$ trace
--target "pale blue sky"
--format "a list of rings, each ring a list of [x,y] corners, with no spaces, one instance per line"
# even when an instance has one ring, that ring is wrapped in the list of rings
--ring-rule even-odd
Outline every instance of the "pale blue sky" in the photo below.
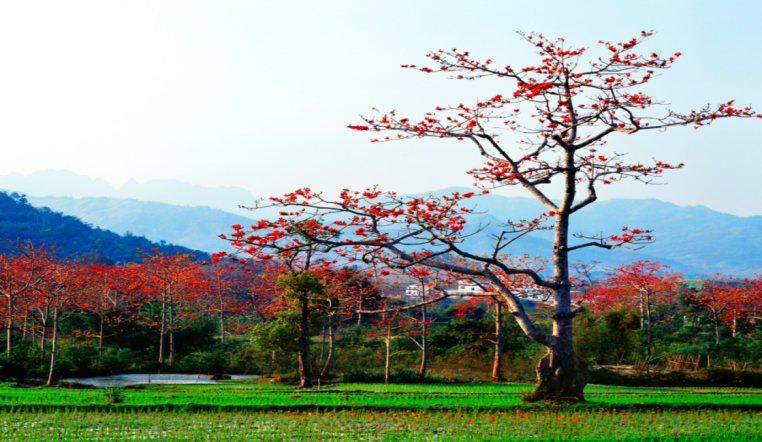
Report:
[[[0,7],[0,142],[4,148],[1,174],[63,168],[118,184],[130,179],[174,178],[207,186],[241,186],[262,197],[305,186],[333,192],[345,187],[362,188],[375,184],[405,193],[471,184],[464,170],[480,164],[479,156],[465,143],[436,140],[370,145],[368,135],[345,129],[374,106],[415,118],[436,105],[464,102],[513,91],[509,81],[461,82],[398,68],[402,63],[425,64],[427,51],[455,47],[467,49],[478,58],[516,66],[535,63],[534,51],[514,34],[514,30],[539,31],[550,37],[563,36],[573,46],[594,46],[599,39],[621,41],[638,35],[641,30],[657,31],[645,50],[684,53],[680,61],[645,90],[683,110],[732,99],[762,107],[762,88],[758,86],[762,63],[762,3],[753,1],[526,2],[502,1],[322,1],[97,1],[3,2]],[[699,205],[738,215],[762,215],[757,189],[762,188],[762,152],[758,136],[762,121],[725,121],[700,131],[682,127],[665,133],[614,136],[608,145],[645,162],[654,156],[671,163],[686,162],[686,169],[669,174],[667,186],[608,185],[601,197],[657,198],[683,205]],[[516,188],[502,194],[528,196]]]

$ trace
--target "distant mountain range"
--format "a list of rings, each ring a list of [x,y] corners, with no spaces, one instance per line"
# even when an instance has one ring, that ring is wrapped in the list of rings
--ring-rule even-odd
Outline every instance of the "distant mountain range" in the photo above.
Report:
[[[574,215],[571,222],[571,231],[591,236],[602,233],[606,236],[620,232],[623,227],[648,229],[654,231],[655,242],[638,251],[587,248],[573,253],[573,259],[588,261],[596,260],[604,263],[625,262],[640,259],[659,260],[677,270],[693,276],[714,273],[725,273],[731,275],[751,275],[762,272],[762,216],[741,217],[717,212],[703,206],[683,207],[653,199],[612,199],[596,202]],[[482,221],[491,223],[487,230],[496,229],[502,220],[532,219],[548,210],[535,199],[515,197],[509,198],[494,194],[473,198],[479,212],[486,212]],[[526,253],[546,255],[550,253],[552,232],[533,233],[532,245],[524,239],[517,241],[516,249],[534,250]],[[455,192],[473,191],[465,188],[451,188],[432,192],[435,196]],[[486,251],[486,235],[482,234],[477,240]],[[533,240],[545,241],[540,243]]]
[[[128,232],[145,237],[154,241],[165,241],[209,252],[228,250],[228,242],[217,237],[221,233],[231,233],[230,225],[237,224],[248,225],[252,223],[252,219],[217,209],[206,207],[179,206],[157,202],[139,201],[131,199],[105,198],[27,197],[34,206],[45,206],[57,211],[75,216],[90,224],[122,234]]]
[[[200,259],[209,259],[206,253],[167,243],[163,241],[158,243],[150,241],[142,236],[129,233],[121,235],[90,225],[76,217],[53,211],[46,207],[35,207],[19,195],[0,192],[0,239],[25,242],[30,241],[36,245],[54,246],[60,249],[59,257],[73,255],[78,258],[96,258],[99,263],[112,262],[123,263],[143,260],[135,249],[150,253],[152,249],[157,248],[166,253],[194,253]]]
[[[63,171],[45,171],[27,181],[19,174],[0,176],[0,187],[26,192],[31,203],[75,216],[91,224],[120,233],[128,231],[154,241],[162,240],[207,252],[225,250],[226,244],[216,236],[230,230],[229,226],[237,223],[248,225],[255,216],[250,212],[229,213],[219,208],[253,201],[254,197],[245,189],[220,187],[212,189],[171,180],[152,181],[142,185],[135,183],[133,194],[143,197],[117,198],[94,194],[114,188],[106,183]],[[658,260],[689,276],[719,273],[750,276],[762,272],[762,216],[740,217],[717,212],[703,206],[683,207],[653,199],[612,199],[595,203],[576,214],[572,220],[572,231],[593,235],[599,234],[610,235],[621,231],[621,227],[653,229],[656,242],[636,251],[588,248],[573,253],[573,260],[602,262],[602,266],[611,266],[640,259]],[[477,253],[489,253],[491,244],[489,234],[497,231],[504,220],[531,219],[548,210],[532,198],[504,197],[493,193],[468,200],[477,206],[478,215],[471,216],[469,225],[483,224],[487,226],[482,233],[468,240],[466,248]],[[506,253],[548,256],[552,248],[550,232],[540,232],[521,239],[507,249]],[[435,195],[472,191],[464,188],[450,188],[431,192]],[[257,218],[275,214],[271,211],[257,214]],[[13,180],[18,180],[20,187],[12,188]],[[96,190],[89,192],[88,181]],[[71,197],[60,197],[64,192]]]
[[[95,179],[66,170],[46,170],[34,172],[25,176],[15,172],[7,175],[0,175],[0,189],[14,191],[31,196],[45,196],[78,198],[91,197],[126,198],[142,201],[151,201],[183,206],[206,206],[235,213],[246,213],[237,206],[252,206],[256,199],[248,190],[238,187],[218,187],[210,188],[170,179],[162,180],[151,180],[141,184],[134,180],[130,180],[117,189],[103,179]]]

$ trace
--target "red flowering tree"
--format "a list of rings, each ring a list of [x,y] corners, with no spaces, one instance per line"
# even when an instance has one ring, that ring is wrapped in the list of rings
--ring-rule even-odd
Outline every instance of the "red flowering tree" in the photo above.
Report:
[[[158,363],[162,365],[165,361],[165,337],[169,334],[169,355],[168,362],[171,367],[174,360],[175,348],[175,332],[180,326],[181,319],[195,314],[191,304],[195,297],[199,293],[197,276],[201,273],[198,266],[193,260],[194,254],[163,254],[158,248],[152,250],[154,255],[144,255],[143,263],[138,267],[143,286],[150,301],[157,303],[161,308],[158,318],[151,317],[148,326],[159,326],[159,350]]]
[[[706,313],[706,315],[713,325],[715,330],[716,344],[720,342],[720,325],[731,327],[733,336],[736,336],[738,321],[741,316],[754,309],[754,286],[745,284],[738,280],[733,280],[722,275],[716,274],[702,281],[701,287],[695,292],[694,297]]]
[[[81,261],[57,260],[50,260],[51,271],[38,289],[38,295],[42,302],[52,310],[52,320],[53,330],[49,377],[46,385],[51,385],[56,376],[58,344],[59,340],[59,325],[61,321],[71,315],[79,309],[84,285]]]
[[[391,358],[393,355],[391,351],[392,341],[404,336],[406,328],[410,323],[406,318],[398,317],[399,313],[385,312],[380,319],[372,320],[370,326],[371,330],[364,333],[364,337],[375,338],[379,338],[383,339],[385,346],[385,358],[384,381],[385,385],[389,383],[391,371]]]
[[[202,275],[198,275],[199,285],[202,292],[198,297],[198,302],[203,310],[209,313],[212,318],[216,318],[220,324],[220,342],[224,345],[226,334],[230,332],[226,328],[226,323],[229,317],[235,313],[238,297],[245,289],[245,274],[251,271],[250,266],[239,270],[238,266],[231,264],[226,266],[218,264],[206,269]]]
[[[372,143],[426,137],[466,141],[487,161],[484,167],[469,171],[484,194],[496,186],[519,185],[548,208],[531,220],[507,220],[503,232],[495,237],[494,252],[485,257],[469,252],[464,244],[469,204],[475,193],[455,193],[441,197],[405,197],[373,188],[362,191],[343,190],[336,198],[306,188],[270,200],[283,211],[279,220],[261,221],[248,229],[236,229],[231,240],[243,250],[265,258],[272,253],[293,253],[319,247],[368,262],[377,261],[399,269],[422,264],[462,275],[482,278],[506,303],[508,310],[528,337],[546,347],[548,353],[539,361],[534,398],[584,400],[583,390],[589,379],[586,365],[573,351],[572,318],[584,308],[572,305],[569,254],[586,247],[616,248],[651,242],[650,231],[641,228],[594,236],[579,234],[573,242],[568,229],[571,217],[597,200],[597,185],[612,185],[626,178],[649,183],[666,171],[683,166],[656,160],[652,165],[628,160],[608,146],[609,139],[681,126],[703,127],[724,118],[749,118],[757,116],[749,107],[736,107],[733,101],[686,112],[672,110],[658,111],[665,104],[644,92],[645,86],[679,59],[680,53],[665,57],[658,52],[641,52],[641,47],[652,34],[644,32],[636,38],[620,43],[599,42],[604,55],[589,57],[590,48],[569,46],[563,39],[552,41],[539,34],[519,35],[540,55],[538,64],[521,68],[476,58],[466,51],[436,51],[427,55],[435,67],[402,66],[430,73],[449,73],[453,79],[476,80],[491,76],[516,85],[513,93],[500,93],[469,105],[439,105],[415,121],[391,111],[365,118],[362,124],[349,126],[353,130],[374,132]],[[496,258],[521,236],[544,226],[554,231],[552,255],[553,275],[547,278],[532,269],[514,268]],[[553,291],[553,328],[549,334],[537,328],[512,290],[497,275],[525,274],[535,285]],[[555,202],[546,192],[547,184],[559,182],[563,193]],[[447,254],[477,265],[454,264],[440,259]],[[340,218],[329,226],[321,221]],[[290,233],[299,231],[298,239]]]
[[[35,291],[54,270],[51,263],[51,249],[47,249],[43,246],[36,246],[31,243],[12,243],[8,242],[8,252],[0,254],[0,295],[5,299],[2,308],[7,333],[6,346],[6,352],[10,354],[12,347],[12,338],[15,318],[19,315],[20,311],[24,311],[24,332],[26,332],[26,322],[27,314],[34,301]]]
[[[80,307],[83,312],[94,315],[98,320],[98,331],[94,333],[86,330],[77,333],[81,335],[98,339],[98,347],[103,347],[105,338],[117,335],[120,331],[120,326],[132,322],[136,317],[145,300],[140,286],[142,282],[135,267],[124,267],[112,265],[92,264],[84,267],[83,272],[83,283],[85,287],[80,300]]]
[[[641,313],[641,328],[647,328],[647,355],[651,356],[652,330],[652,308],[656,305],[676,305],[678,285],[682,276],[675,272],[668,272],[669,267],[658,262],[642,260],[628,264],[624,264],[614,269],[607,284],[609,290],[600,291],[599,295],[608,296],[597,300],[598,307],[603,307],[607,302],[609,308],[622,303],[632,309],[639,308]]]

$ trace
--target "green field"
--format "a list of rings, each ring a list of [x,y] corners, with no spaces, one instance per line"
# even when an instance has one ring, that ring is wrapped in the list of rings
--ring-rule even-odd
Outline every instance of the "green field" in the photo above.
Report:
[[[121,440],[330,441],[444,441],[551,440],[696,441],[745,441],[762,440],[762,390],[734,388],[652,388],[589,386],[586,391],[588,403],[571,406],[522,405],[519,394],[532,388],[527,384],[444,384],[420,385],[341,384],[310,391],[299,391],[291,387],[241,383],[222,385],[148,386],[120,389],[121,401],[117,405],[109,402],[112,389],[71,389],[0,387],[0,440],[37,441]]]

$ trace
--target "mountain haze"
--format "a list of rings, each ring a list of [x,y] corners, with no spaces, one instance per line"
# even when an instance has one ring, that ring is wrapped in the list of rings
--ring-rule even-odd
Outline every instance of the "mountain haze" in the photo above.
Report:
[[[762,216],[740,217],[714,211],[704,206],[683,207],[654,199],[612,199],[597,202],[572,215],[570,232],[593,236],[602,233],[606,236],[619,233],[623,227],[648,229],[653,231],[655,242],[637,251],[623,249],[607,250],[594,247],[572,252],[572,260],[591,261],[596,260],[608,265],[642,259],[659,260],[676,270],[695,276],[714,273],[749,276],[762,271]],[[489,253],[492,243],[487,234],[498,232],[501,223],[509,219],[514,221],[532,219],[549,210],[534,198],[506,197],[492,193],[467,200],[480,214],[473,215],[469,221],[470,226],[478,223],[477,219],[490,226],[481,234],[466,242],[474,252]],[[552,248],[552,231],[532,233],[519,240],[504,251],[511,254],[526,253],[548,256]],[[472,188],[449,188],[430,192],[435,197],[455,192],[471,192]],[[572,239],[571,244],[579,244],[581,240]],[[412,195],[422,198],[430,193]]]
[[[151,180],[141,184],[134,180],[130,180],[117,189],[103,179],[95,179],[66,170],[46,170],[34,172],[25,176],[15,172],[7,175],[0,175],[0,189],[12,191],[36,197],[61,197],[84,198],[89,197],[128,198],[143,201],[151,201],[183,206],[206,206],[240,214],[247,212],[238,208],[239,205],[252,206],[256,199],[248,190],[238,187],[227,187],[223,186],[211,188],[171,179]]]
[[[156,180],[141,184],[131,181],[117,190],[102,180],[95,180],[66,171],[43,171],[24,176],[18,174],[0,175],[0,187],[27,193],[34,204],[75,216],[91,224],[120,233],[130,231],[154,241],[166,241],[192,248],[211,252],[225,249],[226,243],[216,237],[234,224],[250,225],[253,218],[278,216],[273,209],[256,212],[220,209],[254,202],[254,196],[244,189],[227,187],[208,188],[172,180]],[[742,217],[717,212],[703,206],[683,207],[653,199],[613,199],[596,202],[572,216],[571,231],[593,236],[602,233],[606,236],[620,232],[623,227],[654,230],[655,242],[638,251],[587,248],[572,253],[572,261],[599,261],[608,266],[640,259],[659,260],[677,270],[693,276],[715,273],[749,276],[762,270],[762,216]],[[506,197],[493,193],[476,197],[466,201],[479,212],[470,216],[469,225],[472,229],[481,222],[485,227],[484,232],[466,241],[467,250],[477,253],[490,253],[492,242],[488,235],[498,232],[500,224],[506,220],[533,219],[548,209],[533,198]],[[506,249],[506,253],[549,256],[552,249],[552,232],[537,232],[521,239]],[[449,188],[430,192],[435,196],[474,190],[469,188]]]
[[[29,241],[39,246],[45,245],[60,248],[59,256],[73,255],[79,259],[90,252],[97,251],[106,258],[121,263],[141,260],[136,251],[137,248],[151,254],[151,249],[157,248],[166,253],[193,253],[200,258],[208,258],[203,252],[162,242],[157,244],[141,236],[128,233],[122,235],[90,225],[76,217],[53,211],[46,207],[35,207],[20,195],[0,192],[0,239],[25,242]]]
[[[30,202],[36,206],[45,206],[57,211],[73,215],[86,222],[114,232],[123,233],[129,231],[153,241],[164,241],[209,252],[215,252],[228,249],[228,242],[217,237],[221,233],[230,233],[230,225],[238,223],[248,225],[252,223],[252,219],[217,209],[206,207],[177,206],[164,203],[110,198],[27,197]]]

